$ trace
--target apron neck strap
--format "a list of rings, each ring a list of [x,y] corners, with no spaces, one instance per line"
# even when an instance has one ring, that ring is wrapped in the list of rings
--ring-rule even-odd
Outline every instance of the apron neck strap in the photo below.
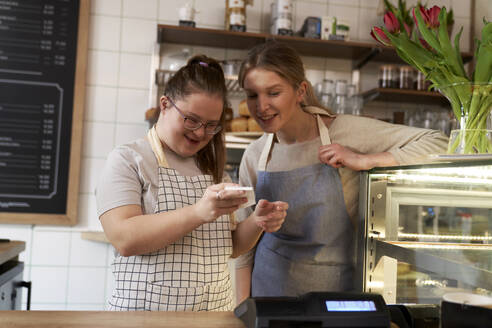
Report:
[[[322,145],[326,145],[331,144],[331,140],[329,136],[329,132],[327,127],[323,120],[322,121],[321,115],[329,116],[331,117],[335,117],[335,115],[330,114],[323,110],[316,107],[306,107],[306,111],[316,115],[317,124],[319,132]],[[269,155],[273,144],[274,134],[270,133],[271,134],[267,134],[267,138],[266,142],[259,159],[258,166],[258,171],[266,171],[267,164]]]
[[[266,170],[266,166],[271,147],[274,137],[274,133],[271,133],[267,134],[267,139],[259,160],[258,168],[261,172]]]
[[[318,125],[318,128],[322,145],[327,145],[331,144],[331,140],[330,138],[328,129],[326,125],[323,120],[322,121],[321,115],[317,114],[316,116]]]
[[[147,138],[151,146],[153,152],[156,157],[157,160],[160,167],[170,168],[169,167],[168,162],[167,162],[162,145],[162,144],[156,130],[155,125],[148,131]]]

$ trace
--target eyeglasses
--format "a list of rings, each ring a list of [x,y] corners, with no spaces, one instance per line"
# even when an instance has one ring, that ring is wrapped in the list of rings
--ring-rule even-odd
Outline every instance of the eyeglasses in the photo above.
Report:
[[[175,107],[179,114],[183,117],[184,121],[184,128],[193,131],[197,130],[203,126],[205,127],[205,133],[210,135],[214,135],[218,133],[222,128],[222,127],[218,122],[214,122],[204,123],[195,118],[188,116],[185,115],[176,105],[172,100],[168,97],[169,102]]]

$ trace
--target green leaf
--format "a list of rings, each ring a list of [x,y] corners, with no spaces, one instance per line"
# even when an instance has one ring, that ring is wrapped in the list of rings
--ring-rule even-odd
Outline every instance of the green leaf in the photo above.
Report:
[[[386,9],[394,13],[394,14],[396,13],[396,9],[394,5],[387,0],[384,0],[384,2]]]
[[[438,40],[437,39],[431,31],[432,30],[428,29],[424,21],[420,12],[418,9],[414,11],[417,19],[418,25],[417,25],[420,32],[423,37],[427,43],[439,53],[441,53],[441,47]]]
[[[418,64],[415,63],[406,53],[402,51],[398,48],[395,48],[396,51],[399,57],[405,61],[405,62],[414,67],[420,70],[421,70]]]
[[[478,51],[480,47],[481,43],[481,40],[476,38],[475,39],[475,43],[476,49],[475,47],[474,57],[476,58],[478,55]]]
[[[488,42],[492,41],[492,22],[487,22],[483,28],[482,31],[481,35],[482,37],[481,41],[484,43],[488,43]]]
[[[446,22],[448,26],[454,23],[454,16],[453,9],[451,8],[448,13],[446,18]]]
[[[454,44],[456,56],[458,58],[458,62],[461,67],[464,67],[462,58],[459,46],[459,44],[462,32],[463,32],[463,27],[461,27],[459,32],[456,35],[454,40]]]
[[[404,19],[400,11],[398,11],[395,16],[396,16],[397,19],[400,25],[400,30],[403,32],[405,32],[404,23]]]
[[[439,68],[444,77],[445,83],[438,86],[439,89],[447,96],[451,103],[455,114],[458,119],[460,116],[460,108],[463,104],[467,104],[470,100],[471,92],[468,79],[460,76],[455,75],[445,66],[440,65]],[[468,107],[462,107],[466,110],[468,110]],[[452,84],[456,84],[458,85],[449,86]],[[439,64],[435,63],[434,65],[438,66]]]
[[[396,48],[405,54],[405,58],[409,58],[416,64],[412,66],[416,66],[419,70],[424,71],[429,62],[439,61],[440,58],[418,44],[412,41],[405,33],[401,33],[397,35],[393,35],[386,30],[386,28],[382,27],[383,30]]]
[[[407,10],[407,4],[405,0],[401,0],[402,4],[401,6],[402,10],[402,17],[404,22],[412,29],[414,24],[411,11],[412,9],[411,5]]]
[[[406,4],[405,6],[404,1],[400,0],[398,0],[398,10],[402,13],[404,13],[406,9]]]
[[[443,6],[438,16],[440,25],[438,30],[439,42],[442,50],[442,54],[447,61],[448,64],[453,73],[460,76],[466,76],[462,62],[460,65],[460,60],[457,58],[462,55],[457,55],[451,44],[448,33],[446,19],[447,21],[447,15],[446,8]],[[459,54],[459,48],[458,51]]]
[[[482,42],[480,47],[478,51],[478,55],[476,57],[476,63],[474,75],[474,82],[488,82],[492,77],[492,43],[488,43],[486,44]]]

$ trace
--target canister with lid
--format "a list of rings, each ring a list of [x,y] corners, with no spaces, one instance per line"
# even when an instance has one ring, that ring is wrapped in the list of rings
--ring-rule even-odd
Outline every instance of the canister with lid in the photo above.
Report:
[[[234,31],[238,31],[245,32],[246,30],[246,5],[247,3],[243,0],[226,0],[225,20],[226,30]]]
[[[292,8],[293,10],[292,0],[276,0],[271,3],[271,34],[286,35],[293,35],[292,24]]]

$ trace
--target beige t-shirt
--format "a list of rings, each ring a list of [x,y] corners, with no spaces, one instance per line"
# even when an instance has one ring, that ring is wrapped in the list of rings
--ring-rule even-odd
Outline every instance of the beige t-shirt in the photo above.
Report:
[[[369,154],[371,153],[390,152],[400,164],[412,164],[424,162],[427,154],[445,153],[447,146],[448,138],[438,131],[411,127],[387,123],[382,121],[358,116],[346,115],[338,115],[332,122],[329,128],[329,135],[332,143],[337,143],[359,153]],[[287,171],[302,167],[319,163],[318,152],[321,142],[319,137],[306,142],[291,144],[282,144],[275,142],[271,150],[271,155],[266,168],[268,172],[281,171]],[[266,133],[264,135],[250,144],[243,155],[239,172],[239,181],[240,185],[256,187],[257,178],[258,162],[266,141]],[[351,220],[355,224],[357,216],[359,189],[359,172],[346,168],[339,169],[342,184],[345,203]],[[241,267],[252,263],[252,251],[236,260],[236,267]],[[238,221],[242,220],[252,213],[252,207],[236,211]]]
[[[125,205],[141,205],[143,214],[153,214],[157,203],[158,181],[158,162],[146,137],[135,141],[117,147],[109,154],[103,170],[100,175],[99,182],[96,191],[97,212],[99,216],[111,209]],[[201,171],[197,166],[193,157],[184,158],[169,150],[164,150],[166,158],[170,167],[175,169],[182,175],[187,176],[202,175]]]

